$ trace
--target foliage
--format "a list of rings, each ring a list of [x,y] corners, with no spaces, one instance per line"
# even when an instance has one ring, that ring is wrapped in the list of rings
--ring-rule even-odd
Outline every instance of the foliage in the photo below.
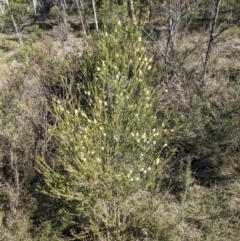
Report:
[[[6,8],[7,10],[1,17],[1,22],[3,22],[4,26],[5,27],[3,27],[6,32],[9,31],[13,32],[14,30],[15,32],[11,16],[12,15],[14,16],[16,23],[18,26],[18,28],[27,21],[30,21],[31,17],[28,10],[27,9],[27,3],[24,1],[19,0],[17,1],[12,1],[10,2],[8,7]]]
[[[133,1],[137,24],[133,24],[127,17],[127,4],[120,1],[96,1],[97,15],[101,24],[100,31],[89,32],[84,39],[74,38],[72,32],[61,50],[47,30],[40,30],[42,24],[57,25],[57,16],[63,16],[67,22],[79,22],[77,13],[73,6],[76,2],[67,2],[66,12],[55,6],[46,14],[27,12],[25,2],[12,2],[11,8],[19,28],[23,23],[24,46],[18,53],[16,47],[10,51],[2,47],[1,74],[3,80],[0,84],[0,239],[7,240],[145,240],[239,240],[239,174],[240,170],[239,153],[239,54],[237,1],[222,1],[206,68],[203,64],[211,38],[209,32],[215,7],[212,1],[159,1]],[[81,8],[85,24],[93,21],[92,2],[85,2]],[[3,30],[10,30],[10,12],[6,12],[0,19],[9,21],[1,24]],[[8,59],[11,73],[2,71],[5,67],[4,59]],[[12,40],[6,34],[1,36],[3,45]],[[149,27],[152,31],[147,32],[145,22],[150,22]],[[42,37],[42,42],[37,41],[35,33]],[[53,27],[61,30],[61,25]],[[216,36],[225,27],[224,32]]]
[[[74,95],[70,97],[66,106],[62,106],[62,100],[58,98],[53,98],[53,114],[56,123],[48,128],[55,151],[53,159],[49,161],[43,157],[38,159],[38,170],[43,174],[47,188],[45,192],[56,198],[65,200],[68,212],[76,222],[72,231],[78,238],[97,237],[114,237],[122,240],[135,234],[130,229],[132,223],[127,219],[136,219],[137,201],[134,197],[127,206],[128,199],[142,192],[149,192],[149,198],[160,191],[160,180],[165,176],[171,165],[171,153],[167,158],[161,155],[162,151],[167,145],[167,134],[168,130],[164,127],[168,121],[167,112],[165,118],[160,124],[157,118],[157,110],[156,101],[160,97],[151,84],[151,79],[149,72],[153,64],[145,52],[138,28],[130,23],[112,20],[108,31],[102,34],[97,42],[85,52],[87,61],[81,62],[79,69],[77,88],[79,96],[84,95],[87,100],[87,105],[83,105]],[[89,79],[89,70],[94,66],[93,77]],[[139,220],[140,224],[144,225],[143,221]]]

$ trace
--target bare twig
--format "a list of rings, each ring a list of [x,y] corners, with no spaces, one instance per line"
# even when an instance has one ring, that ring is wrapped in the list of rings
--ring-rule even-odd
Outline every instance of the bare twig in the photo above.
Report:
[[[208,71],[208,67],[211,53],[212,49],[215,39],[228,29],[235,26],[236,23],[239,22],[240,18],[236,19],[233,23],[233,21],[231,21],[231,15],[229,18],[227,22],[227,25],[222,27],[216,34],[215,32],[216,28],[218,19],[219,12],[220,10],[221,0],[218,0],[215,6],[215,13],[213,19],[210,23],[210,31],[208,44],[206,52],[205,58],[203,61],[203,73],[201,81],[201,86],[202,88],[205,84],[206,79]],[[232,13],[231,14],[232,16]]]
[[[204,65],[203,74],[201,82],[201,87],[205,85],[205,80],[207,75],[208,69],[208,62],[209,64],[210,56],[211,52],[214,41],[216,38],[219,34],[217,34],[217,36],[214,36],[215,29],[216,29],[219,12],[221,3],[221,0],[218,0],[215,6],[215,13],[213,18],[214,19],[210,21],[210,32],[208,44],[206,52],[205,60],[204,61]]]
[[[85,35],[86,33],[86,29],[85,29],[83,17],[82,11],[81,7],[82,9],[82,4],[81,0],[79,4],[79,0],[75,0],[77,7],[81,23],[83,32],[84,32]]]
[[[166,53],[165,55],[163,51],[156,40],[143,28],[142,27],[143,32],[152,40],[161,54],[164,59],[165,64],[168,64],[169,62],[166,56]]]
[[[94,16],[96,28],[97,32],[99,28],[98,26],[98,22],[96,9],[95,2],[96,1],[92,0],[92,4],[94,13]]]

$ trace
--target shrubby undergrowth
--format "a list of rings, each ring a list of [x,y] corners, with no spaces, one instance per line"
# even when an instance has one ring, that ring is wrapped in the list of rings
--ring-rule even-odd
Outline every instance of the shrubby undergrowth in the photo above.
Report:
[[[87,37],[87,48],[81,55],[77,50],[66,56],[56,54],[50,43],[36,46],[31,43],[25,46],[19,55],[15,56],[20,66],[12,73],[11,78],[1,93],[0,105],[1,125],[1,179],[4,187],[0,193],[1,212],[0,239],[7,240],[185,240],[238,240],[239,212],[239,190],[238,186],[239,164],[239,78],[233,74],[231,68],[220,70],[216,64],[218,55],[225,56],[218,48],[212,50],[204,85],[200,85],[203,68],[199,56],[205,49],[206,41],[197,43],[199,48],[190,49],[176,38],[168,57],[171,61],[167,62],[161,57],[160,48],[150,48],[149,38],[141,36],[143,30],[129,20],[110,17],[102,23],[102,30]],[[186,58],[180,58],[186,54],[190,55]]]

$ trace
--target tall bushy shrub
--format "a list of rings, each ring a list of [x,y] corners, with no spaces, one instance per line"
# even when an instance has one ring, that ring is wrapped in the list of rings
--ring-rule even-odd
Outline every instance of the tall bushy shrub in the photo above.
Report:
[[[69,90],[68,104],[62,102],[61,98],[55,96],[52,103],[53,109],[52,114],[56,123],[49,126],[48,131],[51,136],[51,144],[54,148],[53,159],[49,160],[43,156],[38,158],[38,170],[44,175],[46,186],[44,192],[56,198],[66,201],[66,210],[75,222],[72,231],[77,238],[97,238],[124,240],[137,234],[137,229],[146,228],[150,229],[154,227],[158,230],[157,223],[152,224],[147,221],[160,201],[164,193],[159,182],[168,171],[171,165],[170,161],[173,150],[169,151],[168,155],[163,155],[162,151],[167,145],[167,135],[175,130],[166,130],[166,124],[168,117],[167,110],[163,120],[158,120],[156,102],[160,99],[159,94],[151,84],[151,73],[153,66],[151,59],[146,55],[144,44],[141,38],[141,33],[136,25],[131,23],[112,20],[110,25],[106,25],[105,30],[86,52],[83,57],[75,59],[81,62],[75,81],[76,91]],[[137,213],[141,210],[149,210],[148,217],[143,217]],[[142,198],[146,198],[146,202],[141,202],[142,208],[137,205]],[[157,195],[159,202],[151,202],[152,198]]]

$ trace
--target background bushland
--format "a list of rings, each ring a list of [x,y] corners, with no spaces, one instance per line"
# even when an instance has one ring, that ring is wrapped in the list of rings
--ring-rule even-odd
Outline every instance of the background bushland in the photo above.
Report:
[[[173,1],[97,1],[93,9],[92,1],[54,2],[45,2],[35,8],[35,2],[28,5],[23,1],[1,4],[1,35],[0,50],[3,58],[0,70],[2,74],[0,105],[0,208],[0,239],[5,240],[223,240],[238,240],[239,226],[239,90],[238,63],[239,41],[239,14],[236,10],[239,4],[235,1]]]

